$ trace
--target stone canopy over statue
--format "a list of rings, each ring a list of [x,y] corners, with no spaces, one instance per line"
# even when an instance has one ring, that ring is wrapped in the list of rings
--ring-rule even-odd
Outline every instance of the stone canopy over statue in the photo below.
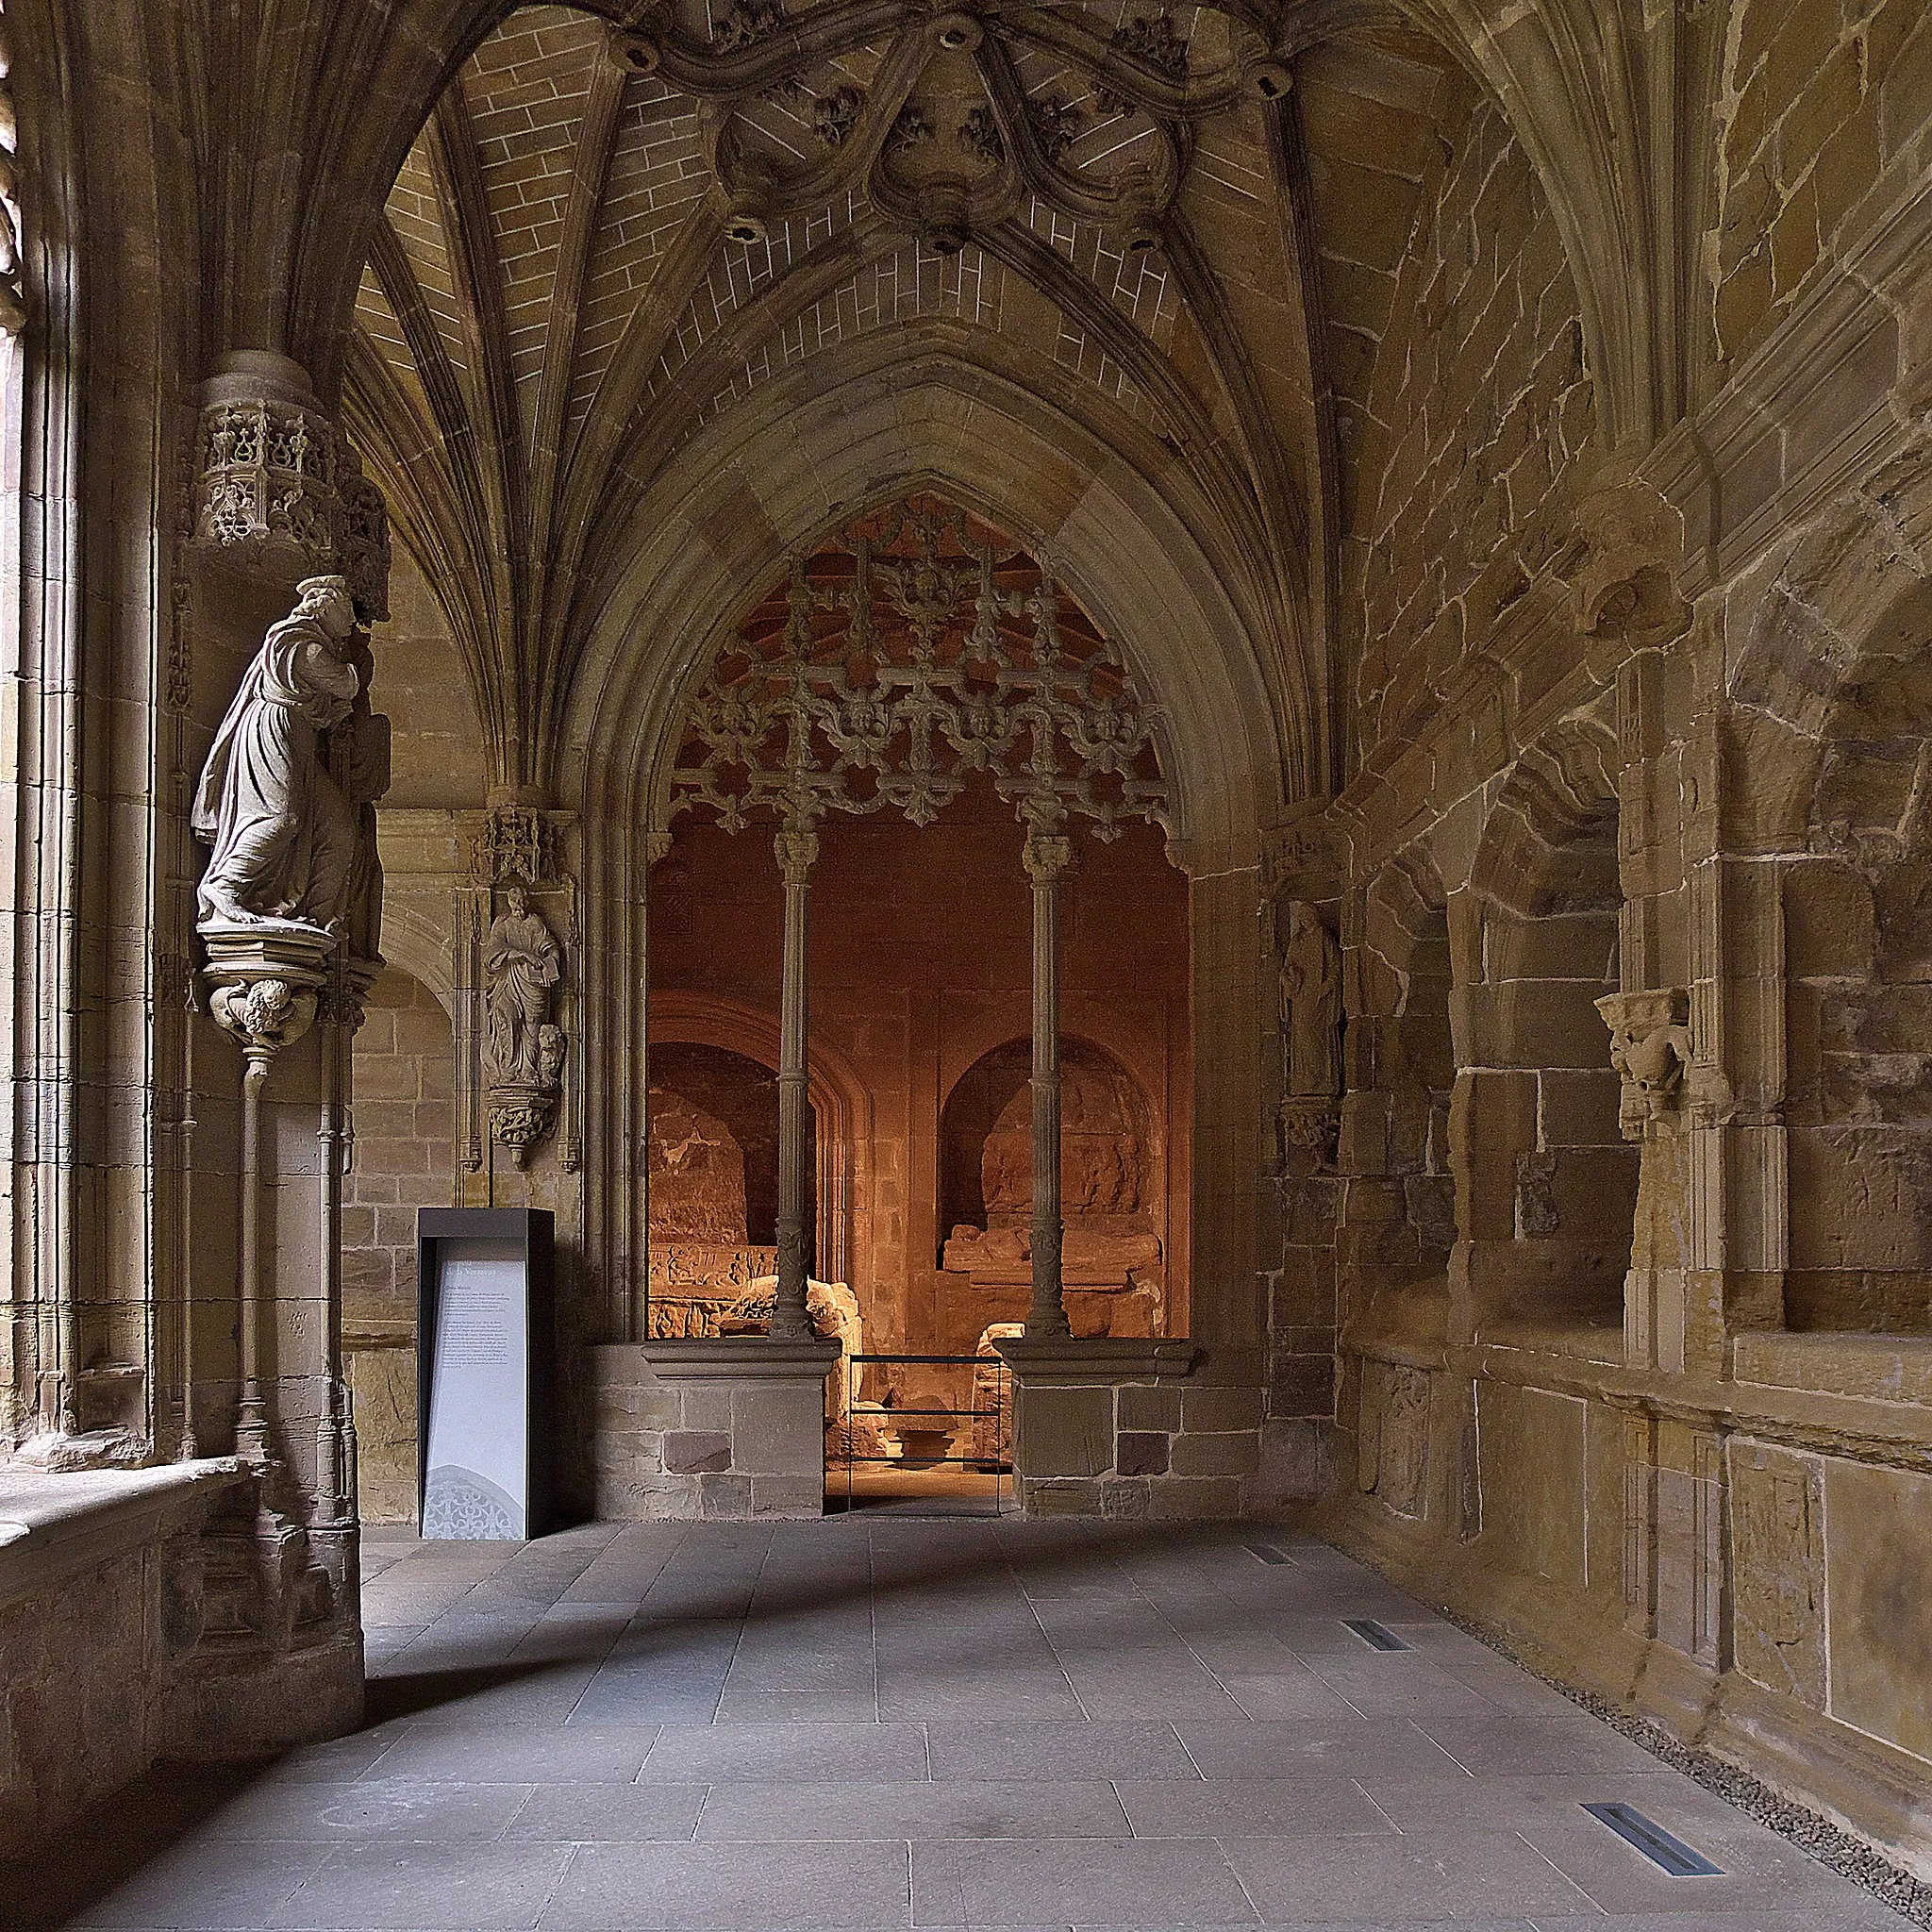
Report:
[[[270,627],[215,736],[193,803],[191,824],[196,836],[214,849],[199,891],[200,926],[298,928],[341,937],[379,876],[373,850],[373,812],[363,809],[387,783],[386,724],[360,704],[366,647],[345,578],[330,575],[303,581],[291,613]],[[367,745],[341,743],[332,761],[326,735],[369,739]],[[352,775],[347,791],[331,763]]]

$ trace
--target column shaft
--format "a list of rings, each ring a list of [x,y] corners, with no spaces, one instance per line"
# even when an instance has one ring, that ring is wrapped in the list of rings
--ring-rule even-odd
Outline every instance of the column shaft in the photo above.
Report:
[[[1059,1050],[1058,926],[1058,882],[1072,858],[1069,840],[1035,834],[1025,841],[1024,862],[1032,882],[1032,1154],[1031,1302],[1025,1330],[1030,1338],[1064,1336],[1070,1333],[1062,1293],[1061,1113]]]
[[[776,1295],[770,1331],[774,1337],[801,1338],[813,1334],[808,1310],[807,1179],[813,1155],[808,1100],[808,894],[810,871],[818,854],[818,836],[808,830],[788,826],[777,834],[776,852],[785,885],[784,945],[782,969],[779,1085],[780,1124],[777,1228],[778,1257]]]

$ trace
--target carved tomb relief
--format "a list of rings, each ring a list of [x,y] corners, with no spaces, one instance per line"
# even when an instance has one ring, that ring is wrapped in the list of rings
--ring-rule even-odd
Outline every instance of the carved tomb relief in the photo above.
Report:
[[[1063,1041],[1061,1181],[1064,1218],[1063,1274],[1069,1314],[1077,1334],[1158,1334],[1164,1310],[1164,1257],[1157,1214],[1162,1169],[1147,1103],[1135,1079],[1113,1058],[1086,1041]],[[982,1058],[958,1083],[943,1110],[941,1207],[946,1235],[941,1269],[970,1276],[974,1291],[992,1297],[999,1314],[1023,1312],[1031,1257],[1030,1221],[1033,1207],[1029,1045],[1017,1041]]]

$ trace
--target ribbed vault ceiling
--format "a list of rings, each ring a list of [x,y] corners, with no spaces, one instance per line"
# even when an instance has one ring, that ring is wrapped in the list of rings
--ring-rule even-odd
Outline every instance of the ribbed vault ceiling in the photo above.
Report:
[[[361,277],[346,387],[351,424],[469,663],[499,784],[541,784],[577,641],[624,564],[624,537],[666,465],[712,422],[857,338],[896,331],[914,343],[997,341],[1007,368],[1032,360],[1161,463],[1183,463],[1259,597],[1317,634],[1374,365],[1435,132],[1467,111],[1470,86],[1430,42],[1356,5],[1305,6],[1306,45],[1284,42],[1276,8],[1083,0],[948,14],[915,0],[675,0],[629,32],[561,6],[525,7],[487,36],[448,86],[396,178]]]

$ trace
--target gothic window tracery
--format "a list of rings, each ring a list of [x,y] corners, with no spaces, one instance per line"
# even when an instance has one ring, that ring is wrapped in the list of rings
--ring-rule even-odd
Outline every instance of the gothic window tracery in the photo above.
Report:
[[[671,785],[670,818],[698,810],[734,833],[764,813],[805,826],[836,812],[862,815],[891,808],[924,827],[983,773],[1033,830],[1046,832],[1081,818],[1106,841],[1135,821],[1169,828],[1169,795],[1156,748],[1155,719],[1118,652],[1046,570],[990,525],[939,498],[916,496],[862,517],[790,567],[786,580],[738,628],[692,701]]]

